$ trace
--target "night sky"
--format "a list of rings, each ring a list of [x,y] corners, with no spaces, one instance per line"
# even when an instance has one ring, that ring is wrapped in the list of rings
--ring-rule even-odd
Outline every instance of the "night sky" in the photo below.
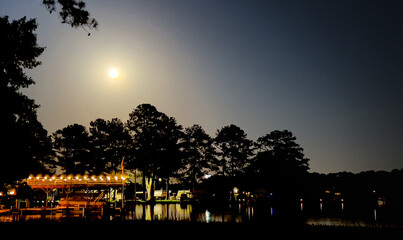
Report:
[[[140,0],[115,1],[97,0],[85,0],[89,12],[99,23],[99,28],[88,36],[83,28],[74,29],[62,23],[57,13],[49,14],[40,0],[0,0],[0,15],[16,19],[25,16],[37,19],[39,25],[37,32],[39,45],[47,48],[40,58],[43,65],[27,72],[37,83],[23,92],[41,105],[37,116],[49,133],[77,122],[89,127],[89,122],[98,118],[110,119],[116,117],[126,121],[130,112],[139,104],[150,103],[185,127],[199,123],[212,137],[220,127],[230,124],[239,125],[254,140],[276,129],[293,131],[310,162],[310,171],[324,173],[343,171],[390,170],[403,167],[403,1],[272,1]],[[120,70],[120,77],[114,81],[107,74],[112,66]]]

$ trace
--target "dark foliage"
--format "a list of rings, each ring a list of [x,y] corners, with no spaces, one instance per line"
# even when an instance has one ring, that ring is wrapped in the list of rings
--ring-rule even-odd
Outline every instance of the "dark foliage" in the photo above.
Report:
[[[105,173],[112,173],[121,171],[121,163],[123,158],[129,154],[130,145],[132,140],[127,129],[124,124],[120,119],[116,118],[107,121],[99,118],[90,123],[90,128],[91,156],[93,159],[93,166],[92,173],[96,174]]]
[[[213,140],[203,129],[200,125],[192,125],[194,126],[185,129],[184,134],[184,140],[182,152],[183,154],[183,160],[182,167],[177,175],[184,183],[188,183],[191,188],[194,189],[196,185],[202,181],[204,177],[212,171],[217,169],[217,152],[213,144]]]
[[[176,123],[176,120],[159,111],[153,106],[149,104],[141,104],[131,113],[127,125],[133,140],[132,143],[130,157],[128,165],[131,169],[137,168],[141,170],[143,174],[143,183],[146,177],[150,180],[150,184],[153,185],[157,177],[168,178],[172,173],[180,168],[181,161],[180,140],[182,137],[182,127]],[[153,190],[152,185],[150,190]]]
[[[12,181],[25,177],[31,172],[46,172],[51,162],[51,143],[46,131],[38,120],[36,111],[40,107],[33,100],[24,95],[21,91],[22,88],[26,88],[34,83],[33,79],[27,76],[24,71],[26,69],[33,69],[42,63],[36,59],[43,53],[44,48],[38,46],[36,36],[34,33],[37,27],[35,19],[28,20],[24,18],[10,22],[7,16],[0,18],[0,91],[1,100],[4,104],[0,120],[2,143],[0,148],[1,156],[0,181]]]
[[[43,3],[48,11],[51,13],[58,10],[58,4],[60,8],[59,13],[63,23],[69,24],[70,26],[75,28],[80,27],[86,27],[90,29],[96,29],[99,23],[93,18],[91,18],[89,12],[85,10],[85,6],[86,6],[85,2],[81,1],[73,0],[43,0]]]
[[[219,151],[219,160],[220,172],[225,176],[237,176],[243,173],[246,169],[250,163],[253,155],[253,141],[249,140],[245,132],[237,126],[232,124],[224,127],[221,130],[217,131],[217,135],[215,139],[215,143]]]
[[[91,149],[89,133],[84,126],[78,124],[74,124],[66,127],[60,130],[57,130],[53,135],[53,142],[54,150],[56,153],[57,165],[61,167],[63,171],[67,174],[78,174],[91,173],[92,165],[92,157],[90,151]]]

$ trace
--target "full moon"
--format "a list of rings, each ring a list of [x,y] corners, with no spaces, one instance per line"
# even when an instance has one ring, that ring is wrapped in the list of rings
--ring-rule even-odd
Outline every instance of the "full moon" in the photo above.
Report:
[[[117,69],[113,68],[109,70],[109,76],[113,79],[115,79],[119,77],[119,71]]]

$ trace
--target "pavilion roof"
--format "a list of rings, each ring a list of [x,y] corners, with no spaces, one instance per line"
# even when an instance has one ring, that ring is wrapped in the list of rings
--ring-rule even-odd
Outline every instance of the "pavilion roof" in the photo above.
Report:
[[[115,174],[89,175],[71,175],[51,175],[53,176],[45,175],[29,176],[26,180],[28,185],[32,188],[51,188],[55,189],[57,188],[92,187],[107,187],[120,186],[126,183],[127,175]]]

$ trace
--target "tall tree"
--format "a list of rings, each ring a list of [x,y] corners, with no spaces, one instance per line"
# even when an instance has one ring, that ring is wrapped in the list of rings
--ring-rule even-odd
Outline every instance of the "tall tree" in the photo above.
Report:
[[[42,63],[36,59],[45,51],[43,47],[38,46],[35,32],[37,25],[35,18],[28,21],[26,17],[10,22],[8,16],[0,17],[0,99],[5,103],[3,107],[0,122],[2,141],[0,149],[1,155],[0,182],[11,182],[25,177],[30,173],[34,174],[39,173],[52,173],[54,166],[52,160],[53,156],[51,139],[37,118],[37,111],[39,105],[22,93],[21,89],[26,88],[35,83],[34,80],[26,75],[26,69],[33,69]],[[67,23],[74,27],[82,26],[91,29],[96,28],[98,24],[96,20],[90,17],[88,12],[85,9],[85,3],[81,1],[71,0],[58,0],[57,2],[53,0],[43,0],[43,3],[51,13],[55,10],[58,3],[62,7],[59,13],[62,19],[63,23]]]
[[[256,158],[251,167],[255,182],[254,184],[267,189],[274,193],[274,201],[277,206],[279,212],[283,214],[295,214],[296,208],[292,207],[296,204],[302,190],[306,185],[308,179],[307,176],[307,171],[309,167],[308,163],[309,159],[305,158],[303,150],[297,142],[296,144],[296,138],[290,131],[286,130],[281,131],[277,130],[257,139],[258,152]]]
[[[220,162],[221,171],[224,176],[228,176],[232,177],[237,176],[245,171],[253,155],[253,141],[249,140],[245,132],[236,125],[231,124],[231,125],[223,127],[222,129],[217,131],[217,135],[215,139],[215,142],[218,149],[221,163]]]
[[[56,151],[57,164],[64,170],[65,174],[79,174],[92,173],[92,167],[93,163],[92,158],[90,151],[90,139],[89,134],[85,127],[81,125],[77,124],[73,124],[66,127],[60,130],[58,130],[53,134],[54,142],[53,142],[55,153]]]
[[[197,125],[194,125],[185,129],[184,141],[183,148],[183,161],[182,168],[180,173],[182,179],[190,184],[193,189],[197,183],[199,183],[202,178],[213,169],[217,162],[216,156],[217,152],[213,145],[213,139],[205,132],[201,126]]]
[[[3,140],[0,148],[1,156],[0,181],[12,181],[25,177],[30,173],[35,173],[43,171],[50,171],[46,166],[50,164],[51,154],[50,139],[47,135],[47,133],[37,118],[37,109],[40,107],[34,101],[23,94],[21,90],[35,83],[34,80],[26,75],[25,70],[34,68],[42,63],[36,59],[40,56],[44,49],[37,44],[37,38],[34,32],[38,26],[34,19],[27,20],[26,17],[10,22],[7,16],[0,19],[0,94],[2,102],[4,103],[0,120],[1,135]]]
[[[276,176],[274,175],[295,176],[306,172],[309,168],[309,159],[304,157],[303,149],[296,141],[296,137],[288,130],[279,131],[278,129],[264,136],[257,139],[257,145],[259,150],[255,164],[256,171],[260,174],[265,175],[269,175]]]
[[[94,168],[93,170],[95,174],[99,174],[104,172],[109,173],[121,171],[121,166],[122,158],[126,156],[130,147],[131,142],[131,138],[128,132],[123,123],[120,119],[116,118],[107,121],[99,118],[91,122],[89,130],[91,134],[91,140],[92,148],[94,159]]]
[[[131,154],[132,158],[128,165],[131,169],[138,168],[143,172],[143,184],[146,185],[148,193],[148,200],[154,199],[154,185],[156,177],[167,177],[173,172],[177,170],[180,166],[180,151],[178,143],[180,139],[182,126],[176,124],[176,120],[159,111],[153,106],[149,104],[141,104],[131,113],[127,125],[133,139],[133,146]]]

